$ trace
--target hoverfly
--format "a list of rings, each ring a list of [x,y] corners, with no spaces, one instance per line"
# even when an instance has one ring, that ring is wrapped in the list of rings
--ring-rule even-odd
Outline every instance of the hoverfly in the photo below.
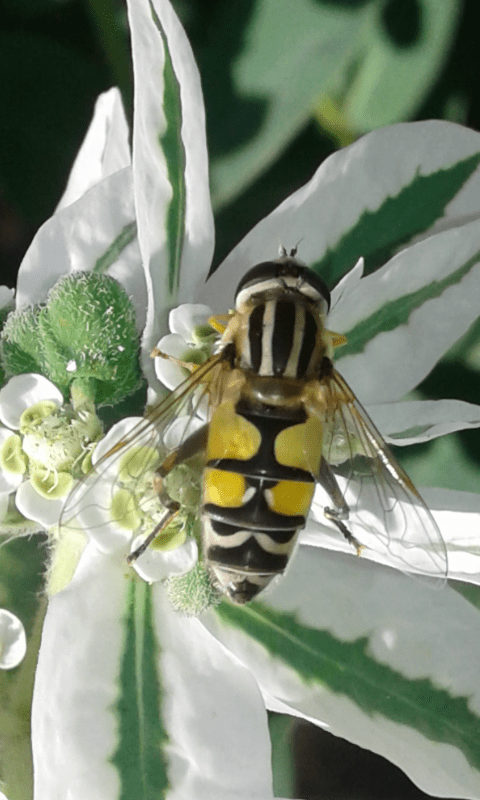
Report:
[[[325,326],[331,295],[321,278],[296,258],[296,248],[288,254],[282,247],[279,258],[253,266],[244,276],[237,287],[234,311],[209,321],[220,337],[215,353],[158,405],[96,464],[95,471],[147,439],[155,448],[173,417],[188,407],[192,416],[202,399],[207,398],[208,418],[200,427],[186,425],[185,433],[155,469],[153,483],[156,496],[164,510],[158,524],[128,560],[136,559],[179,513],[181,505],[169,496],[164,483],[173,469],[200,453],[203,457],[201,516],[203,561],[217,589],[235,604],[247,603],[285,571],[300,531],[305,526],[316,488],[324,495],[323,518],[360,553],[365,546],[378,548],[403,570],[412,566],[426,574],[446,575],[446,552],[440,532],[421,497],[342,377],[333,367],[333,350],[347,341],[344,336],[330,332]],[[67,502],[66,513],[74,512],[76,499]]]

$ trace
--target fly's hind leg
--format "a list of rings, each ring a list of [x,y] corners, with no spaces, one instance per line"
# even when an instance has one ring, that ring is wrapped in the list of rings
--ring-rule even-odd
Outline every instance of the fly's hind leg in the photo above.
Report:
[[[360,543],[348,529],[343,520],[347,520],[349,516],[349,507],[344,498],[341,492],[332,469],[326,460],[322,457],[320,468],[317,477],[317,482],[323,487],[330,497],[334,505],[334,508],[324,507],[324,514],[325,518],[333,522],[345,538],[356,550],[357,555],[360,556],[365,546]]]
[[[140,557],[154,540],[167,526],[178,513],[180,509],[180,503],[172,499],[164,487],[164,479],[172,470],[176,466],[205,449],[208,431],[208,424],[206,424],[190,435],[178,448],[170,453],[156,470],[153,482],[154,488],[157,493],[160,504],[166,509],[159,522],[146,538],[127,558],[129,565]]]

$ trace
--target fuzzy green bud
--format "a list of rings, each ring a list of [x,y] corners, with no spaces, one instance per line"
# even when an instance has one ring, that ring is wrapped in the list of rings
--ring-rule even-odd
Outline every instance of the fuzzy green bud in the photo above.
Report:
[[[139,338],[136,330],[134,309],[123,287],[110,276],[87,272],[76,272],[61,279],[49,293],[46,306],[39,313],[39,333],[42,338],[48,377],[62,390],[75,382],[88,387],[87,392],[96,404],[114,404],[138,389],[142,380],[138,362]]]
[[[29,308],[11,312],[7,318],[1,333],[1,344],[0,353],[3,367],[7,378],[20,374],[31,373],[45,374],[45,366],[41,344],[38,334],[38,309]]]
[[[111,277],[90,272],[75,272],[60,279],[50,291],[44,307],[14,312],[8,317],[2,332],[2,360],[7,377],[28,372],[37,372],[51,380],[67,398],[71,392],[76,408],[89,402],[113,405],[137,390],[142,381],[138,358],[139,342],[133,307],[123,287]],[[81,403],[75,402],[78,397],[83,398]]]
[[[211,582],[202,562],[198,561],[194,568],[185,574],[172,576],[165,581],[165,587],[171,604],[174,610],[189,616],[197,616],[213,606],[218,604],[221,598]]]

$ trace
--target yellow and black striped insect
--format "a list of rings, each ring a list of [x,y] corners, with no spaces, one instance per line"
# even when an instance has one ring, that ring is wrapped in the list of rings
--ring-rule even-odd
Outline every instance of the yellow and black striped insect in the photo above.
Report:
[[[128,560],[136,559],[181,511],[179,502],[171,499],[164,484],[172,470],[199,453],[203,459],[201,518],[203,560],[215,586],[234,603],[243,604],[251,600],[286,569],[300,532],[305,526],[316,490],[316,508],[320,504],[326,524],[343,536],[359,554],[364,547],[378,548],[395,565],[435,575],[446,574],[446,551],[436,523],[411,482],[333,364],[334,349],[346,341],[344,336],[330,332],[325,326],[331,295],[319,276],[283,249],[279,258],[256,265],[245,274],[237,287],[234,310],[224,316],[210,319],[219,337],[216,353],[210,357],[105,456],[106,462],[147,439],[157,437],[179,411],[193,413],[203,397],[207,397],[208,417],[200,427],[186,426],[186,433],[155,469],[154,488],[164,512],[155,528]]]

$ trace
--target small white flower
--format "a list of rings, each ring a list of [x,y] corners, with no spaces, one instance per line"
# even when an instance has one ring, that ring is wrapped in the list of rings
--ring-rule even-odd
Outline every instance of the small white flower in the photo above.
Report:
[[[166,452],[162,437],[142,418],[125,418],[114,426],[98,444],[92,458],[93,473],[76,488],[65,510],[64,525],[69,527],[72,516],[103,554],[117,551],[134,552],[161,521],[165,511],[154,488],[154,472],[160,461],[160,452]],[[162,580],[170,575],[188,571],[196,562],[198,553],[196,543],[191,534],[194,528],[193,511],[199,503],[198,477],[181,465],[179,477],[174,470],[169,477],[169,486],[172,497],[181,493],[182,508],[180,513],[142,555],[132,562],[133,566],[144,579],[149,581]],[[175,441],[181,421],[177,420],[168,432],[169,444]],[[117,450],[118,443],[128,441],[131,436],[135,439],[132,445]]]
[[[94,413],[83,409],[77,415],[63,409],[63,397],[55,385],[41,375],[28,373],[12,377],[0,391],[0,421],[8,427],[0,428],[0,492],[3,497],[14,494],[15,506],[25,518],[38,523],[45,528],[57,524],[64,503],[74,483],[74,467],[87,454],[89,443],[101,433],[101,427]]]
[[[203,363],[212,352],[212,344],[215,339],[215,331],[207,325],[209,317],[213,314],[208,306],[200,304],[183,304],[172,310],[169,315],[169,326],[171,333],[164,336],[160,339],[157,345],[158,350],[180,361],[196,364]],[[188,371],[170,360],[158,356],[155,360],[155,370],[158,378],[168,389],[173,390],[189,375]]]

